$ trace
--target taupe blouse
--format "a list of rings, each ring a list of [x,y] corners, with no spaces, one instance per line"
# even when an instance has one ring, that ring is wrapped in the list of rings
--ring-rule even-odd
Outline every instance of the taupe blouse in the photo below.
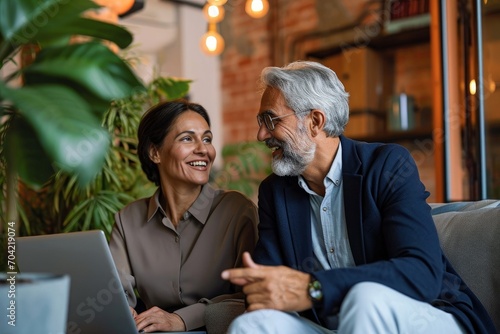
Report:
[[[198,198],[184,215],[176,230],[159,203],[160,189],[152,197],[138,200],[128,205],[115,215],[115,222],[110,241],[110,248],[123,286],[128,298],[130,306],[135,307],[137,302],[134,292],[135,287],[147,308],[154,306],[178,314],[183,320],[188,331],[204,326],[204,314],[207,300],[242,297],[241,289],[220,278],[222,271],[227,268],[240,267],[242,263],[242,255],[244,251],[252,252],[257,240],[257,231],[258,215],[256,206],[250,199],[238,192],[232,191],[216,190],[207,184],[203,188]],[[237,293],[237,295],[219,296]]]

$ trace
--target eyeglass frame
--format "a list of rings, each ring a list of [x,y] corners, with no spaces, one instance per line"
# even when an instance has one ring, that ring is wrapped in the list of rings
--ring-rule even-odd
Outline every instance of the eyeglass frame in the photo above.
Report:
[[[274,121],[283,118],[293,115],[297,115],[303,113],[312,111],[314,109],[309,109],[299,112],[293,112],[288,114],[272,117],[270,113],[271,111],[269,110],[257,115],[257,121],[260,129],[263,123],[269,131],[274,131],[275,129],[275,125]],[[272,128],[264,118],[264,117],[269,121],[272,126]]]

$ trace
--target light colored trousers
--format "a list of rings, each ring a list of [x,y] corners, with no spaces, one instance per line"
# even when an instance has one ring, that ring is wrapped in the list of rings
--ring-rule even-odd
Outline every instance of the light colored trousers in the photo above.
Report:
[[[371,282],[363,282],[354,286],[346,296],[340,310],[339,317],[339,330],[329,330],[297,314],[268,309],[245,313],[234,320],[228,331],[229,334],[276,334],[280,333],[287,334],[304,334],[308,333],[327,334],[336,333],[345,334],[350,333],[371,334],[379,333],[383,334],[402,333],[448,334],[465,333],[458,321],[450,314],[423,302],[417,301],[383,285]]]

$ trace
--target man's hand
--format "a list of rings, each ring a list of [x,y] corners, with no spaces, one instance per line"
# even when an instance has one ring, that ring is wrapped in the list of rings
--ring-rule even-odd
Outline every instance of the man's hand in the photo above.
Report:
[[[244,268],[229,269],[222,272],[222,278],[228,280],[237,285],[243,286],[243,291],[247,297],[247,301],[249,305],[247,310],[252,311],[262,309],[273,309],[285,311],[302,311],[312,307],[312,303],[308,296],[307,290],[310,279],[310,275],[284,266],[268,266],[258,265],[254,263],[249,253],[245,252],[243,256],[243,262]]]
[[[167,312],[155,306],[145,311],[134,317],[137,328],[140,332],[142,329],[145,333],[159,331],[186,331],[185,325],[182,319],[176,314]]]

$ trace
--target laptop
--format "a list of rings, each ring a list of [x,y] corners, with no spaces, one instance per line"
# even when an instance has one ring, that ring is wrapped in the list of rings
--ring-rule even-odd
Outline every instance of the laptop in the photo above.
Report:
[[[18,237],[16,241],[16,250],[17,264],[20,272],[41,272],[59,274],[65,274],[70,276],[70,298],[68,308],[68,322],[66,334],[138,334],[137,329],[129,308],[126,296],[122,286],[103,231],[99,230],[24,237]],[[167,332],[171,334],[176,332]]]

